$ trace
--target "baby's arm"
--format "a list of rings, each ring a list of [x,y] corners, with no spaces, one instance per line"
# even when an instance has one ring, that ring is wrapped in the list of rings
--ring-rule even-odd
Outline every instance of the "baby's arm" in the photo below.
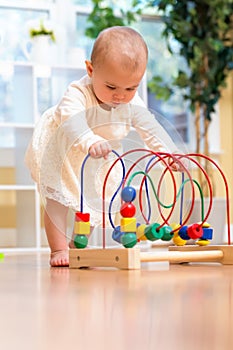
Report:
[[[175,160],[177,154],[182,155],[183,152],[179,151],[177,147],[167,132],[162,126],[156,119],[154,115],[147,109],[141,100],[137,95],[137,99],[135,99],[136,104],[134,104],[132,110],[134,111],[133,114],[132,125],[136,130],[149,149],[153,150],[155,152],[169,153],[172,155],[167,160],[169,165],[173,171],[183,171],[183,166],[184,160],[182,156],[177,158],[179,161]]]
[[[87,122],[87,118],[86,116],[88,112],[87,105],[87,93],[84,93],[85,89],[83,86],[80,86],[79,82],[72,82],[69,86],[67,90],[55,111],[54,116],[56,122],[59,126],[57,133],[57,137],[61,140],[61,144],[65,145],[66,149],[73,145],[76,147],[79,146],[84,153],[89,153],[91,157],[96,158],[102,157],[107,158],[108,154],[112,149],[109,143],[102,137],[94,132]],[[94,111],[94,105],[88,109],[90,111]]]
[[[96,142],[90,146],[89,151],[90,156],[94,158],[99,158],[104,157],[102,158],[107,159],[108,155],[112,150],[110,143],[107,141],[98,141]]]

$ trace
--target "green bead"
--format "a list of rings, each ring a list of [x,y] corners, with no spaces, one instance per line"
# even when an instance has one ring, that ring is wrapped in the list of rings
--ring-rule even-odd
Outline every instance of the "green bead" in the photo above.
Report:
[[[3,260],[4,258],[4,254],[2,253],[0,253],[0,260]]]
[[[86,247],[88,243],[88,239],[86,235],[77,234],[74,239],[74,244],[76,248],[81,249],[85,248]]]
[[[137,238],[136,233],[126,233],[121,236],[121,242],[125,248],[130,248],[134,247],[137,243]]]
[[[166,241],[170,241],[172,238],[174,234],[175,233],[170,233],[173,231],[171,227],[169,226],[164,226],[159,230],[161,230],[163,234],[161,240]]]
[[[161,225],[157,223],[155,223],[150,225],[145,228],[145,235],[148,240],[153,241],[157,240],[162,238],[163,234],[162,230],[161,229],[157,230],[157,228]]]

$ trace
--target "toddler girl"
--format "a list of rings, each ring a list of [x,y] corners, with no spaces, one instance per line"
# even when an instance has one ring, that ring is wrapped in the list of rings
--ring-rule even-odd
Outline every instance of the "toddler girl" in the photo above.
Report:
[[[147,47],[141,35],[136,31],[128,27],[111,27],[101,32],[94,44],[90,61],[86,61],[86,67],[87,75],[78,81],[72,82],[58,105],[51,108],[44,113],[36,127],[25,157],[26,163],[31,172],[32,177],[37,184],[39,190],[46,202],[44,216],[44,223],[51,254],[50,262],[51,266],[69,266],[68,246],[66,237],[68,208],[79,211],[80,207],[79,197],[80,193],[79,173],[83,160],[88,153],[94,161],[89,168],[89,173],[85,174],[88,185],[88,191],[96,191],[95,177],[98,169],[108,168],[113,149],[121,153],[121,140],[126,137],[132,127],[136,130],[149,149],[156,151],[175,152],[175,146],[165,131],[150,112],[146,109],[144,104],[137,94],[137,90],[145,72],[147,63],[148,53]],[[92,226],[98,225],[101,218],[95,204],[95,195],[92,201],[91,196],[88,204],[91,214]]]

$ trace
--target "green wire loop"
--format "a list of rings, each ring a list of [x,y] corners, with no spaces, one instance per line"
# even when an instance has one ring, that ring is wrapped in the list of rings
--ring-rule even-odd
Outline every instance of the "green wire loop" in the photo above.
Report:
[[[153,182],[151,178],[146,172],[142,171],[136,171],[138,172],[134,172],[130,177],[127,183],[127,186],[131,186],[130,185],[135,176],[139,175],[143,175],[147,177],[149,180],[155,197],[157,201],[163,208],[167,209],[171,208],[174,204],[174,203],[167,205],[166,205],[160,201],[156,192]],[[203,192],[199,183],[194,179],[190,180],[191,179],[186,179],[181,185],[176,196],[176,201],[177,201],[181,194],[181,192],[187,182],[191,181],[196,184],[199,190],[201,201],[201,214],[202,222],[204,219],[204,199]]]

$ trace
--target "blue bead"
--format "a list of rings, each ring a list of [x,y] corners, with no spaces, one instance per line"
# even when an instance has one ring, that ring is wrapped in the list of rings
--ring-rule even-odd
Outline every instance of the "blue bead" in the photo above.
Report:
[[[118,226],[114,228],[112,235],[112,239],[121,244],[121,236],[125,233],[120,230],[120,226]]]
[[[213,234],[213,229],[211,228],[203,228],[203,234],[201,238],[201,239],[212,240]]]
[[[189,240],[190,238],[188,234],[187,233],[188,226],[185,226],[181,227],[181,228],[178,233],[181,239],[182,238],[184,240]]]
[[[122,191],[121,193],[121,197],[124,202],[132,202],[136,197],[136,192],[135,188],[134,188],[130,186],[126,186]]]

